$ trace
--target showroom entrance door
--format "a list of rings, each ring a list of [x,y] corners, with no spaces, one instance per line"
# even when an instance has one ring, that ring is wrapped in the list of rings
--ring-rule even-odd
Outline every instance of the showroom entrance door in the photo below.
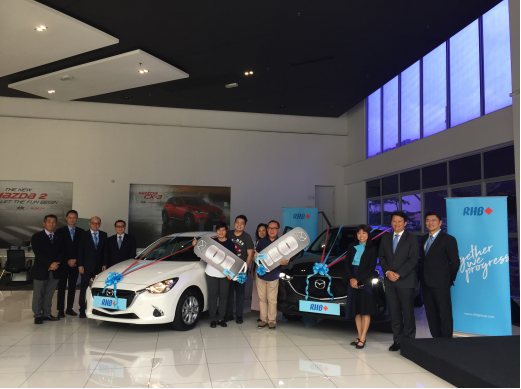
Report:
[[[324,212],[331,224],[334,224],[335,217],[334,212],[334,201],[335,191],[333,186],[315,186],[315,205],[318,209],[318,212]],[[328,224],[322,214],[319,213],[318,218],[318,225],[317,232],[319,236],[322,231],[328,228]]]

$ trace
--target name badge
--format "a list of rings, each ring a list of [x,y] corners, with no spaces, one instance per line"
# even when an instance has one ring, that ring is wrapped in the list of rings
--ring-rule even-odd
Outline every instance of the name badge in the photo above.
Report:
[[[127,306],[127,300],[121,298],[117,299],[117,303],[115,298],[100,296],[94,296],[93,306],[99,308],[105,308],[119,310],[125,310]]]

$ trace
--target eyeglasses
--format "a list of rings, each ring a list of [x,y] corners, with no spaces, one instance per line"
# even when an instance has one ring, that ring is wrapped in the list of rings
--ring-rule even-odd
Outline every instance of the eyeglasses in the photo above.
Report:
[[[278,230],[281,228],[277,227],[268,227],[268,230]]]

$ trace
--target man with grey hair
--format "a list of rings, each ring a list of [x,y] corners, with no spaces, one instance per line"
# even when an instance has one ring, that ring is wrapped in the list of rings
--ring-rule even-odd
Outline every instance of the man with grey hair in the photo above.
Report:
[[[77,260],[78,268],[81,275],[81,287],[79,299],[80,311],[79,318],[86,318],[85,309],[86,311],[86,291],[89,285],[89,280],[101,272],[103,267],[107,260],[107,232],[100,231],[101,221],[99,217],[95,216],[91,218],[89,223],[90,229],[84,232],[81,238],[78,251]]]

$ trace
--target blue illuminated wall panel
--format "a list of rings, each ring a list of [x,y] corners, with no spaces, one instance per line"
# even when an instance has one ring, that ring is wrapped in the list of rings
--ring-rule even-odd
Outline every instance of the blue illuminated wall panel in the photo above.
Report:
[[[483,15],[483,54],[484,76],[484,91],[485,113],[486,114],[505,107],[512,104],[512,99],[509,95],[512,91],[510,42],[508,1],[505,0]]]
[[[398,145],[398,76],[397,76],[383,86],[383,150],[384,152],[397,147]]]
[[[367,158],[381,153],[381,90],[380,88],[367,98]]]
[[[481,112],[480,99],[480,78],[479,55],[479,24],[477,19],[451,38],[449,39],[450,55],[450,123],[451,127],[455,126],[476,118],[480,116]]]
[[[423,58],[423,136],[426,137],[447,129],[446,116],[447,97],[446,82],[446,43],[443,43]]]
[[[401,113],[401,145],[405,145],[414,141],[420,139],[420,62],[418,61],[401,73],[401,105],[400,109]]]

